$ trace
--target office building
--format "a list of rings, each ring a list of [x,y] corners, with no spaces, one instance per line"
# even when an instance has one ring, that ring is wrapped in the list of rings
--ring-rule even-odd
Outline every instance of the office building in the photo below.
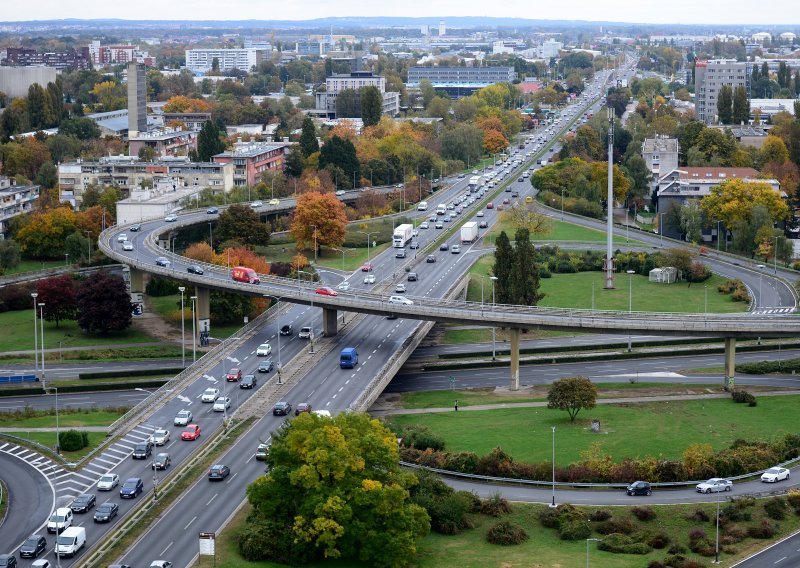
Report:
[[[9,66],[41,66],[52,67],[59,70],[69,69],[87,69],[90,65],[90,59],[88,47],[84,47],[80,52],[71,49],[61,52],[39,52],[33,49],[8,47],[5,51],[6,55],[0,64]]]
[[[233,166],[233,186],[252,186],[258,183],[265,172],[283,172],[285,161],[290,145],[286,143],[253,142],[238,144],[233,150],[212,156],[212,161],[217,164],[227,164]]]
[[[263,61],[269,60],[271,53],[271,49],[259,48],[199,49],[189,49],[185,50],[186,60],[186,68],[197,74],[203,74],[212,70],[215,58],[218,64],[220,73],[238,69],[244,71],[249,71]]]
[[[493,84],[513,81],[518,76],[511,66],[485,67],[451,67],[439,66],[421,67],[417,66],[409,68],[407,86],[411,88],[418,88],[421,80],[429,80],[434,88],[446,91],[452,98],[458,98],[470,95],[476,91]]]
[[[330,77],[326,78],[326,91],[316,93],[316,108],[314,114],[327,118],[334,118],[336,114],[336,102],[339,92],[346,89],[353,89],[357,94],[360,88],[368,86],[376,86],[383,95],[383,114],[390,116],[399,115],[400,105],[399,93],[385,91],[386,82],[383,76],[374,75],[367,71],[357,71],[347,74],[335,74]]]
[[[146,92],[146,70],[144,65],[131,60],[128,64],[127,90],[128,104],[128,133],[129,137],[136,136],[143,132],[147,133]]]
[[[446,35],[446,27],[445,22],[444,20],[440,20],[439,25],[439,36],[442,37]]]
[[[696,113],[698,120],[707,124],[717,124],[717,101],[720,89],[724,86],[730,86],[733,91],[739,86],[743,86],[747,89],[749,98],[749,86],[750,72],[749,65],[745,62],[739,62],[735,60],[696,60],[695,65],[695,95]]]
[[[95,40],[90,43],[88,47],[88,52],[93,65],[97,67],[102,67],[107,65],[124,64],[134,61],[141,63],[149,67],[155,67],[155,58],[150,56],[147,51],[141,50],[137,45],[102,45],[99,41]]]
[[[204,124],[211,119],[211,112],[166,112],[162,114],[163,121],[163,125],[167,127],[171,127],[175,126],[179,123],[184,126],[186,130],[201,130]]]
[[[16,185],[13,179],[4,176],[0,176],[0,240],[7,233],[9,220],[15,217],[32,211],[39,196],[40,186],[36,185]]]

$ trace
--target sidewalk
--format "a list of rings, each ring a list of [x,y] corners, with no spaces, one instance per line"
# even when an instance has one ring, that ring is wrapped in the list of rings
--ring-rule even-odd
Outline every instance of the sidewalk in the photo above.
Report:
[[[597,405],[657,402],[687,400],[716,399],[730,398],[730,394],[722,393],[718,394],[694,395],[673,395],[641,397],[607,398],[596,400]],[[382,409],[374,405],[369,411],[370,415],[374,417],[409,414],[420,414],[454,412],[454,407],[445,407],[414,409],[401,409],[388,408]],[[465,406],[459,405],[459,412],[515,408],[547,407],[547,401],[539,401],[537,402],[503,403]],[[783,396],[800,394],[800,391],[767,391],[758,393],[759,396]]]
[[[0,433],[19,432],[56,432],[56,427],[41,427],[37,428],[23,427],[12,428],[4,427],[0,429]],[[60,431],[73,430],[92,432],[108,432],[108,426],[63,426],[59,428]]]

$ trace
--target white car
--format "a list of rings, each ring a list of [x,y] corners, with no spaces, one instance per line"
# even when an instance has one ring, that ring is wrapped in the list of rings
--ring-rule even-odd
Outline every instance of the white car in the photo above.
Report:
[[[119,477],[117,474],[109,473],[109,474],[102,475],[97,484],[97,489],[100,490],[109,491],[113,489],[118,485],[119,481]]]
[[[152,562],[151,563],[149,568],[172,568],[173,564],[169,561],[163,560],[156,560]]]
[[[392,304],[409,305],[413,305],[413,301],[409,299],[402,296],[393,295],[388,299],[388,303]]]
[[[125,251],[133,251],[134,247],[132,242],[125,240],[122,245],[122,249]]]
[[[177,220],[177,216],[174,214],[168,214],[164,219],[165,222],[176,222]]]
[[[219,389],[211,387],[208,387],[203,393],[201,397],[201,402],[206,403],[212,403],[218,398],[219,394]]]
[[[696,491],[700,493],[706,493],[730,491],[732,490],[732,483],[729,479],[716,478],[713,478],[701,483],[696,486]]]
[[[256,209],[254,208],[259,208],[263,206],[263,202],[259,200],[258,200],[250,203],[250,207]]]
[[[257,356],[267,356],[271,355],[272,351],[271,345],[267,343],[265,343],[258,346],[256,353]]]
[[[398,283],[395,288],[395,293],[400,294],[400,293],[404,293],[406,292],[406,288],[405,284],[401,283]]]
[[[312,328],[307,326],[301,328],[298,334],[298,338],[303,339],[310,339],[312,334]]]
[[[120,243],[122,243],[126,241],[127,240],[127,236],[126,233],[120,233],[117,238],[117,242]]]
[[[337,286],[337,289],[343,291],[349,291],[351,288],[350,284],[346,281],[344,282],[343,282]]]
[[[231,403],[231,399],[228,397],[218,397],[214,403],[212,410],[215,412],[223,412],[230,407]]]
[[[73,521],[73,511],[69,508],[58,508],[50,517],[47,524],[47,532],[59,533],[71,526]]]
[[[427,229],[429,228],[429,224],[428,221],[424,221],[426,222],[421,223],[419,227],[421,229]]]
[[[190,410],[181,410],[174,419],[173,424],[176,426],[185,426],[189,424],[193,420],[193,416]]]
[[[789,469],[780,467],[773,467],[763,473],[761,477],[761,482],[773,483],[782,480],[788,480],[790,477],[790,473]]]
[[[346,191],[344,190],[339,190],[335,192],[336,197],[337,196],[342,196],[346,194]]]
[[[170,432],[165,429],[156,429],[151,436],[151,442],[157,446],[162,446],[169,442],[170,438]]]
[[[363,283],[366,284],[374,284],[376,280],[375,276],[371,274],[368,274],[368,275],[364,277]]]
[[[485,211],[481,210],[476,213],[477,218],[478,217],[484,217],[484,212]]]

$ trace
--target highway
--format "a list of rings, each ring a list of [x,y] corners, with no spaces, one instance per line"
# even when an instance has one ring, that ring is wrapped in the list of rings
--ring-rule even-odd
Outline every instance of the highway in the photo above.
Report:
[[[8,543],[21,544],[31,533],[46,534],[46,522],[50,515],[53,502],[54,489],[47,477],[35,464],[46,461],[33,451],[0,439],[0,470],[8,491],[8,503],[7,514],[0,532],[0,550],[6,551],[12,548]],[[54,538],[50,537],[47,543],[54,545]]]

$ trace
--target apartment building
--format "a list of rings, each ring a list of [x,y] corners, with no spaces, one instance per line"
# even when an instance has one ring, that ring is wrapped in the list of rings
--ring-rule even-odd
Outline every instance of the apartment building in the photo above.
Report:
[[[166,128],[162,130],[139,132],[134,136],[129,136],[129,155],[138,156],[141,149],[145,147],[152,148],[158,157],[177,156],[187,156],[190,150],[197,150],[198,130],[186,130],[179,128]]]
[[[5,235],[9,228],[8,223],[12,218],[32,211],[35,203],[39,196],[40,186],[36,185],[16,185],[12,179],[0,175],[0,240]]]
[[[150,67],[155,67],[155,58],[150,56],[147,51],[140,49],[139,46],[127,44],[107,45],[103,45],[97,40],[90,42],[88,49],[88,53],[94,66],[102,67],[106,65],[119,64],[126,64],[132,61],[138,62]]]
[[[346,89],[352,89],[357,92],[361,87],[373,86],[378,88],[383,97],[383,114],[390,116],[395,116],[399,114],[400,106],[399,92],[386,92],[386,82],[383,76],[374,75],[368,71],[356,71],[351,73],[341,74],[334,74],[326,79],[326,91],[316,93],[316,105],[315,114],[334,119],[336,111],[336,102],[339,92]]]
[[[678,140],[674,138],[659,137],[643,140],[641,152],[643,157],[651,174],[651,186],[653,189],[657,186],[662,174],[677,170],[679,162],[679,149]]]
[[[214,164],[227,164],[233,168],[233,186],[252,186],[258,183],[266,171],[283,172],[286,155],[288,154],[290,145],[285,143],[252,142],[237,144],[233,150],[212,156]]]
[[[149,162],[141,161],[135,156],[111,156],[102,158],[98,161],[80,161],[60,164],[58,170],[60,201],[69,203],[76,208],[80,208],[83,192],[91,185],[96,185],[101,187],[116,186],[127,192],[145,185],[155,185],[167,178],[175,180],[175,185],[179,187],[210,188],[217,192],[228,192],[233,186],[233,174],[234,168],[232,164],[208,162],[191,162],[188,157],[168,157]]]
[[[720,89],[727,84],[733,90],[740,86],[747,88],[749,98],[749,90],[750,68],[748,63],[734,60],[697,60],[695,64],[695,94],[696,114],[699,120],[707,124],[717,124],[717,100]]]
[[[0,62],[2,65],[17,66],[45,66],[54,68],[60,70],[69,69],[87,69],[90,64],[90,59],[88,47],[82,48],[80,52],[73,49],[69,49],[61,52],[39,52],[34,49],[9,47],[5,49],[6,55]]]
[[[413,89],[419,87],[420,81],[427,80],[437,89],[445,91],[453,98],[458,98],[470,95],[476,91],[493,84],[513,81],[518,77],[513,67],[507,66],[485,67],[456,67],[436,66],[424,67],[418,66],[409,68],[407,86]]]
[[[249,71],[263,61],[269,60],[271,50],[264,48],[233,48],[227,49],[223,48],[211,49],[198,48],[185,50],[186,60],[186,68],[196,74],[204,74],[211,70],[215,59],[218,63],[220,72],[225,72],[235,69]]]
[[[206,121],[211,120],[211,112],[164,112],[162,115],[164,126],[170,127],[178,123],[183,124],[187,130],[201,130]]]

